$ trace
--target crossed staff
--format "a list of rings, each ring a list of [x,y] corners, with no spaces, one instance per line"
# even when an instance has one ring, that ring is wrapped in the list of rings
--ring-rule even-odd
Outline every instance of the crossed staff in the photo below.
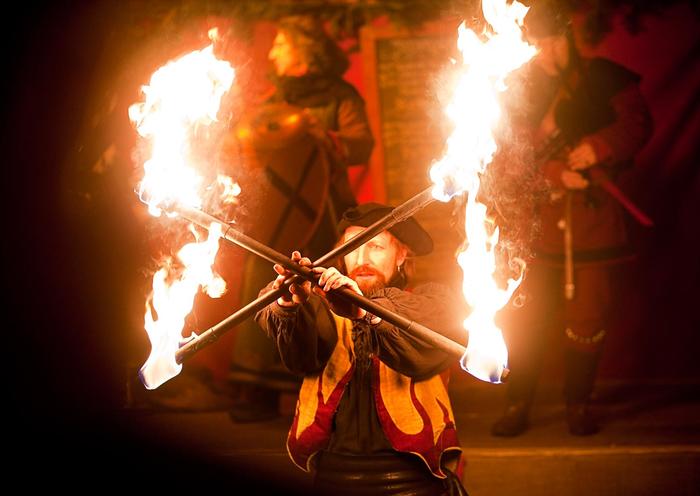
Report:
[[[186,219],[206,229],[213,224],[218,224],[223,228],[221,237],[273,263],[279,264],[295,274],[284,281],[280,288],[270,290],[217,324],[211,327],[199,335],[193,334],[191,338],[182,344],[175,355],[176,361],[180,364],[201,349],[216,341],[219,337],[259,310],[272,303],[287,291],[291,284],[299,282],[303,279],[315,282],[318,278],[309,267],[300,266],[284,255],[237,230],[227,223],[197,209],[176,204],[170,208]],[[346,301],[356,305],[411,334],[430,343],[451,355],[460,358],[466,353],[466,347],[418,323],[389,310],[347,288],[338,288],[333,292]],[[363,230],[357,235],[313,262],[312,266],[325,266],[330,262],[353,251],[381,232],[406,219],[435,201],[430,187],[395,208],[391,212]],[[502,382],[508,373],[506,368],[501,377]]]

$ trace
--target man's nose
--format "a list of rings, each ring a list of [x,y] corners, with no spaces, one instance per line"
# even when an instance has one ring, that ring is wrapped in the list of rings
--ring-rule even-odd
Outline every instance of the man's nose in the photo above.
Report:
[[[364,246],[361,246],[357,251],[357,265],[360,266],[364,265],[366,260],[368,260],[366,250]]]

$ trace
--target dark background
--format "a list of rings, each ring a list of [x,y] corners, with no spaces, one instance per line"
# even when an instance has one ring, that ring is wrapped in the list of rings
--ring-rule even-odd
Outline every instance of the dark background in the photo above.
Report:
[[[128,138],[114,121],[105,120],[98,132],[86,133],[109,100],[110,75],[104,51],[124,47],[116,52],[128,57],[135,41],[127,35],[149,30],[149,14],[139,19],[133,2],[30,3],[4,19],[3,46],[6,51],[3,92],[4,207],[8,213],[5,239],[6,323],[6,358],[11,364],[5,376],[5,408],[10,410],[5,454],[12,459],[7,474],[25,487],[128,491],[239,488],[252,484],[275,491],[274,483],[247,471],[225,468],[203,455],[151,434],[134,431],[126,408],[126,379],[132,359],[142,364],[148,343],[133,334],[134,301],[143,300],[142,273],[148,265],[147,250],[138,233],[145,226],[134,222],[130,168],[89,174],[104,143],[91,143],[90,137],[103,141],[112,132],[121,146]],[[126,59],[112,61],[120,73]]]
[[[5,220],[6,324],[6,359],[12,364],[4,378],[6,407],[12,413],[8,429],[17,472],[38,477],[32,484],[78,485],[96,476],[117,488],[128,489],[136,476],[172,472],[172,467],[186,467],[208,483],[233,485],[232,480],[258,482],[253,474],[234,474],[206,461],[206,457],[162,447],[168,441],[131,431],[124,405],[128,375],[144,361],[148,346],[137,325],[144,293],[143,272],[150,262],[148,245],[143,236],[144,223],[135,209],[127,157],[120,157],[127,168],[88,174],[102,147],[93,141],[112,135],[122,149],[129,149],[129,123],[104,120],[103,128],[90,123],[107,97],[113,74],[108,71],[111,53],[124,57],[113,62],[122,81],[138,80],[153,61],[135,58],[141,65],[131,75],[123,70],[139,37],[150,41],[147,34],[158,14],[137,15],[132,4],[125,10],[111,1],[91,4],[33,4],[5,21],[3,50],[7,66],[3,77],[5,120],[3,135]],[[688,10],[677,10],[633,49],[627,47],[636,38],[622,32],[604,47],[619,58],[631,57],[638,61],[637,70],[663,70],[650,90],[657,125],[654,141],[644,152],[640,172],[628,178],[627,186],[641,206],[658,222],[651,232],[631,226],[641,258],[626,278],[627,289],[618,328],[600,371],[604,378],[626,381],[697,382],[700,377],[697,367],[699,320],[700,240],[699,116],[700,80],[697,21]],[[164,486],[184,488],[182,481],[170,476]],[[125,100],[117,99],[117,111],[124,110]]]

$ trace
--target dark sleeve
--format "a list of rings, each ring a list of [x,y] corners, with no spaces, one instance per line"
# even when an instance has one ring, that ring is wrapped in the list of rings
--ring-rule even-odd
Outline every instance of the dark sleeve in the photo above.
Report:
[[[306,303],[290,309],[283,307],[274,302],[258,312],[255,316],[255,320],[274,341],[279,352],[282,363],[292,372],[298,374],[305,374],[314,373],[322,370],[334,350],[337,340],[337,332],[334,319],[330,310],[325,302],[313,293]],[[269,290],[269,287],[261,291],[261,295]]]
[[[432,283],[417,287],[412,293],[394,288],[385,288],[371,299],[384,307],[412,321],[416,322],[465,346],[467,342],[467,334],[461,324],[465,315],[461,301],[445,286]],[[459,359],[434,345],[387,322],[383,321],[374,328],[378,349],[379,358],[390,367],[400,373],[419,380],[425,379],[443,371]]]
[[[640,76],[621,65],[603,58],[595,58],[590,60],[582,83],[572,100],[561,103],[557,109],[557,123],[565,134],[574,142],[587,142],[592,145],[601,164],[611,166],[628,163],[650,138],[653,128],[651,115],[647,103],[640,90]]]
[[[612,123],[593,133],[584,137],[582,141],[588,141],[594,148],[599,161],[610,164],[623,163],[633,158],[650,139],[653,129],[653,121],[647,104],[636,83],[632,83],[611,98],[611,105],[615,113],[615,119]]]
[[[365,109],[365,103],[361,96],[354,92],[341,99],[338,108],[337,121],[338,129],[335,133],[342,146],[343,157],[346,164],[351,165],[366,164],[369,160],[374,144],[374,139],[371,132]]]

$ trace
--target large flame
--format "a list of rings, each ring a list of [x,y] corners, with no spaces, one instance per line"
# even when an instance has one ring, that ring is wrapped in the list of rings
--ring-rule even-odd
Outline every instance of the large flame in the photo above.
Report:
[[[175,356],[183,339],[182,332],[186,317],[192,309],[194,298],[201,286],[211,298],[220,297],[226,290],[225,281],[213,272],[212,268],[219,246],[221,231],[220,224],[213,223],[209,230],[209,236],[205,241],[189,243],[182,247],[176,256],[184,266],[179,276],[173,274],[179,272],[171,259],[166,259],[163,266],[153,275],[153,290],[146,304],[145,327],[152,345],[152,350],[147,360],[140,370],[140,378],[147,389],[155,389],[166,380],[175,376],[181,371],[183,365],[176,363]]]
[[[199,171],[204,164],[196,162],[195,143],[200,147],[208,134],[197,132],[217,121],[217,115],[223,96],[232,85],[235,73],[230,64],[214,57],[213,44],[201,50],[194,51],[164,65],[153,74],[148,85],[141,88],[146,100],[129,107],[129,115],[139,133],[147,142],[150,150],[150,158],[144,162],[144,176],[139,185],[139,196],[147,204],[152,215],[159,217],[163,210],[178,205],[200,208],[206,186]],[[153,277],[153,289],[146,306],[145,325],[152,347],[149,357],[140,370],[141,380],[148,389],[154,389],[179,373],[182,367],[176,362],[175,355],[183,339],[182,333],[186,317],[192,309],[194,298],[201,287],[210,297],[218,297],[225,292],[225,282],[213,272],[212,267],[218,250],[221,233],[219,227],[212,225],[207,240],[188,244],[178,250],[177,261],[168,258]],[[221,201],[228,204],[241,190],[229,177],[219,175],[213,183],[225,196]]]
[[[486,207],[475,200],[480,184],[479,178],[493,158],[497,150],[494,132],[501,116],[498,94],[506,89],[505,80],[506,76],[529,60],[537,51],[523,40],[521,26],[528,8],[516,1],[509,5],[506,0],[493,0],[482,3],[483,15],[492,28],[486,35],[484,43],[477,34],[465,27],[464,22],[459,28],[458,47],[462,54],[462,68],[450,103],[445,110],[455,127],[448,140],[445,155],[431,167],[430,176],[435,185],[433,192],[435,198],[445,202],[457,194],[467,193],[465,228],[468,244],[465,250],[457,256],[463,272],[463,292],[471,311],[464,325],[469,334],[468,346],[461,363],[463,368],[479,379],[498,383],[507,364],[507,349],[500,330],[494,322],[495,313],[506,304],[522,277],[508,282],[507,288],[501,289],[494,279],[495,261],[494,249],[498,241],[498,229],[489,229],[486,215]]]

